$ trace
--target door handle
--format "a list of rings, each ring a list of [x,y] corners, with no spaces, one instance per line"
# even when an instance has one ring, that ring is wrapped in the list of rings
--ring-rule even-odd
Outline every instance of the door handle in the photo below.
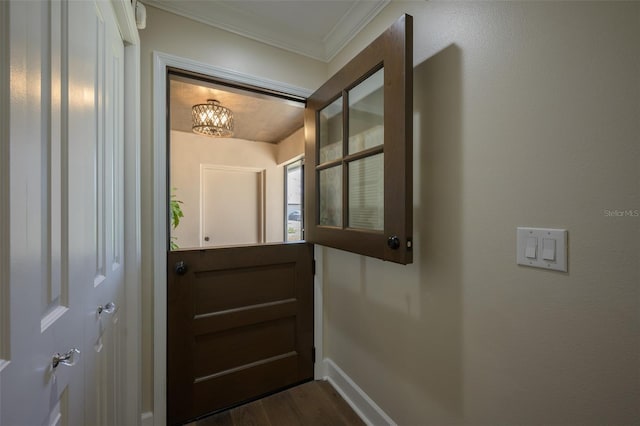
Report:
[[[388,246],[393,250],[397,250],[400,246],[400,240],[396,235],[389,237],[387,241]]]
[[[61,364],[68,366],[74,366],[80,358],[80,352],[77,348],[73,348],[67,352],[63,354],[57,353],[52,357],[52,361],[51,365],[52,369],[55,369]]]
[[[103,312],[108,314],[112,314],[116,309],[116,304],[113,302],[109,302],[105,305],[100,305],[98,306],[97,311],[98,315],[101,315]]]
[[[185,274],[187,270],[187,266],[184,261],[178,261],[175,265],[175,270],[176,274],[180,275],[184,275]]]

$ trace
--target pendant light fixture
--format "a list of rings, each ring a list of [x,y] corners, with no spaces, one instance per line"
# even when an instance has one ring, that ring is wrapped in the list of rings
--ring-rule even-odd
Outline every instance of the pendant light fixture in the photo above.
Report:
[[[231,137],[233,134],[234,124],[234,120],[232,111],[221,105],[219,101],[210,99],[204,104],[197,104],[192,107],[192,132],[207,136],[218,137]]]

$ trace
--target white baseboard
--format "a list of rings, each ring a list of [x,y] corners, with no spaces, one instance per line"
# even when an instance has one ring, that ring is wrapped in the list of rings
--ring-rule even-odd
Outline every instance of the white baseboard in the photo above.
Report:
[[[152,426],[154,425],[153,416],[153,412],[143,412],[141,416],[141,426]]]
[[[376,426],[387,425],[396,426],[396,424],[365,392],[341,369],[330,359],[326,358],[322,362],[324,365],[325,377],[334,387],[337,391],[367,425]]]

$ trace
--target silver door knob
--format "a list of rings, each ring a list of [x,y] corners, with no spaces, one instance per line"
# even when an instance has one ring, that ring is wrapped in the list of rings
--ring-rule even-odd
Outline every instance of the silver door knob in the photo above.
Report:
[[[80,356],[80,352],[77,348],[73,348],[67,352],[63,354],[57,353],[53,356],[51,365],[53,370],[61,364],[68,366],[72,366],[76,364]]]
[[[100,305],[98,306],[97,311],[98,315],[102,314],[103,313],[112,314],[116,309],[116,304],[113,302],[109,302],[105,305]]]

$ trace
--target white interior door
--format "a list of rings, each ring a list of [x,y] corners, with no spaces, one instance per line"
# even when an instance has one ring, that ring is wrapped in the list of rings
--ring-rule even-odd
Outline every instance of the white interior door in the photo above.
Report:
[[[117,424],[118,402],[117,379],[120,349],[116,314],[97,316],[97,304],[119,299],[122,288],[122,126],[122,43],[119,39],[109,2],[71,2],[62,0],[33,2],[13,1],[3,7],[9,14],[2,24],[8,31],[10,47],[9,156],[1,165],[9,168],[8,205],[1,208],[9,235],[9,250],[1,253],[9,273],[3,273],[0,324],[0,368],[0,425],[83,424]],[[82,353],[67,362],[76,361],[74,367],[61,363],[54,369],[51,361],[55,353],[65,354],[74,348]]]
[[[71,150],[71,170],[77,173],[78,179],[72,179],[76,187],[72,192],[77,197],[70,197],[70,204],[77,207],[78,222],[86,224],[84,232],[78,234],[79,242],[91,244],[86,262],[79,266],[87,283],[85,330],[85,364],[86,424],[99,425],[117,425],[123,423],[122,401],[118,399],[124,384],[122,380],[123,361],[121,357],[124,335],[120,319],[124,288],[123,229],[123,154],[124,122],[123,103],[124,49],[110,2],[99,2],[91,6],[84,21],[94,22],[84,29],[89,44],[94,44],[97,48],[95,71],[96,78],[94,96],[96,106],[92,112],[93,118],[87,117],[88,121],[94,123],[96,137],[90,145],[78,137],[78,146]],[[87,163],[96,165],[88,175],[82,165]]]
[[[201,165],[201,246],[218,246],[256,244],[264,241],[264,169],[207,165]]]

